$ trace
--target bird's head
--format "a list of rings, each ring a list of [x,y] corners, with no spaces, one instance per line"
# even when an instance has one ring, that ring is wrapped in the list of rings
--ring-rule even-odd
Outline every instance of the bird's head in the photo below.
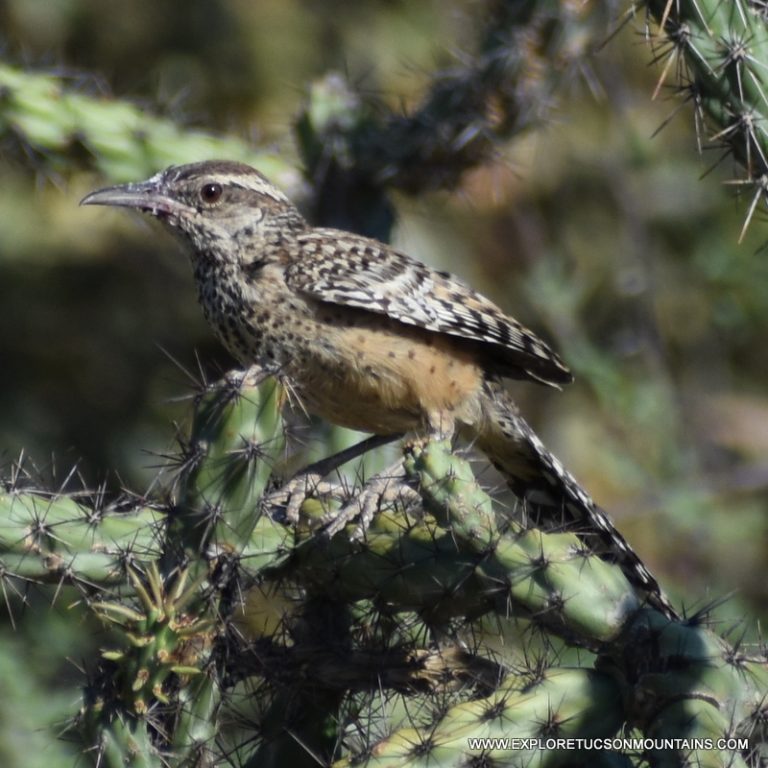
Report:
[[[222,252],[233,257],[237,244],[256,245],[264,241],[274,232],[287,232],[305,227],[305,221],[290,200],[258,171],[242,163],[213,160],[168,168],[145,181],[114,186],[94,191],[81,200],[81,205],[103,205],[133,208],[150,214],[178,232],[198,252]]]

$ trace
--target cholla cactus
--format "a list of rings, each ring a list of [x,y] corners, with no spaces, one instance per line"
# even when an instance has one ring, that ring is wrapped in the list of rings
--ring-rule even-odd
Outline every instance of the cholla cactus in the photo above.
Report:
[[[647,34],[662,68],[656,92],[665,84],[671,84],[694,105],[700,142],[728,151],[743,169],[745,175],[735,183],[751,190],[751,201],[742,232],[743,235],[759,203],[768,200],[768,146],[764,124],[768,102],[768,32],[765,3],[748,0],[730,0],[726,2],[699,0],[648,0],[637,4],[636,8],[645,8],[658,27],[658,31]]]
[[[0,574],[7,585],[16,579],[73,584],[108,633],[99,662],[89,673],[72,730],[87,759],[100,766],[149,765],[448,765],[569,764],[590,759],[624,765],[758,765],[766,756],[766,650],[734,648],[707,628],[703,616],[677,623],[641,606],[621,570],[588,553],[571,533],[542,533],[501,512],[476,481],[468,463],[443,443],[407,444],[402,468],[393,473],[367,528],[353,523],[329,536],[334,511],[373,486],[326,483],[306,493],[296,521],[282,502],[280,469],[285,449],[280,390],[274,383],[230,380],[197,396],[188,436],[172,459],[173,479],[148,497],[129,496],[107,507],[90,498],[53,494],[12,481],[0,495]],[[566,63],[582,54],[589,39],[574,33],[587,5],[493,2],[477,62],[437,77],[421,106],[409,115],[375,115],[337,78],[319,83],[299,124],[300,149],[316,188],[372,192],[364,206],[373,228],[388,228],[387,186],[414,192],[454,184],[465,170],[491,155],[498,143],[536,120],[552,86],[550,62]],[[216,153],[253,162],[274,177],[285,170],[281,164],[236,142],[184,131],[119,102],[100,101],[63,87],[59,79],[1,67],[0,127],[54,166],[68,166],[84,146],[96,167],[115,180],[140,177],[168,163]],[[662,29],[663,81],[677,73],[716,141],[727,142],[755,190],[752,211],[766,189],[762,130],[764,29],[757,3],[648,2]],[[651,742],[596,756],[558,750],[558,738],[611,739],[622,734],[682,739],[675,749],[658,751]],[[541,749],[514,751],[497,739],[540,739]],[[699,738],[712,739],[714,750],[700,749]],[[326,221],[337,213],[316,209]],[[344,196],[316,194],[316,201]]]
[[[35,156],[42,167],[50,172],[69,168],[86,158],[88,164],[109,178],[127,180],[151,174],[161,167],[186,161],[193,157],[227,157],[258,165],[278,177],[282,176],[287,185],[295,184],[295,177],[278,158],[269,153],[256,151],[244,142],[199,131],[184,130],[168,119],[155,117],[125,101],[94,97],[59,76],[26,72],[6,64],[0,64],[0,136],[12,136],[23,146],[25,153]]]
[[[328,538],[329,497],[343,503],[363,489],[326,484],[306,497],[297,522],[287,519],[281,494],[265,490],[284,449],[277,387],[270,381],[255,387],[232,381],[197,397],[190,435],[175,460],[175,481],[155,499],[98,512],[72,499],[10,488],[0,499],[5,518],[0,554],[6,578],[21,574],[76,583],[112,635],[87,686],[75,724],[85,752],[99,765],[153,764],[312,764],[315,755],[344,764],[414,765],[436,760],[446,764],[570,764],[575,754],[558,750],[558,739],[610,739],[628,728],[645,735],[672,738],[739,738],[715,757],[682,745],[677,758],[720,765],[754,764],[763,739],[768,672],[764,658],[733,649],[701,625],[676,623],[639,604],[621,570],[587,553],[572,534],[528,530],[499,512],[475,480],[467,462],[443,443],[407,444],[402,473],[394,473],[372,522],[361,538],[355,522]],[[502,739],[540,739],[541,749],[514,753]],[[564,663],[562,643],[590,651],[578,665]],[[646,749],[648,759],[659,765],[670,759]]]

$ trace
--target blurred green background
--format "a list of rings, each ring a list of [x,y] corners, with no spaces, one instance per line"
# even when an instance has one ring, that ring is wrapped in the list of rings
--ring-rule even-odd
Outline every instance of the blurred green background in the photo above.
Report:
[[[544,439],[604,507],[675,598],[694,610],[733,592],[716,613],[729,628],[745,616],[766,619],[768,463],[768,276],[762,220],[753,222],[742,242],[737,242],[749,200],[735,198],[727,160],[700,179],[720,157],[717,151],[698,154],[693,114],[685,106],[657,136],[653,133],[680,105],[665,88],[651,100],[659,73],[642,38],[639,18],[559,83],[548,119],[499,149],[492,161],[466,174],[458,189],[396,198],[395,244],[424,261],[459,274],[553,343],[576,373],[576,382],[561,393],[515,386],[523,411]],[[19,457],[50,487],[105,484],[109,492],[147,489],[186,412],[183,399],[200,371],[213,378],[232,364],[203,321],[186,259],[172,239],[140,217],[76,206],[83,194],[105,182],[92,172],[53,165],[4,134],[0,143],[0,445],[6,477]],[[0,3],[2,59],[22,68],[57,72],[85,93],[123,98],[182,124],[237,136],[297,164],[292,127],[311,83],[331,71],[340,71],[359,89],[396,108],[416,103],[437,67],[452,65],[474,44],[484,5],[474,0],[320,2],[309,0],[118,2],[90,0],[6,0]],[[75,700],[72,695],[34,697],[35,682],[59,676],[63,692],[77,678],[76,664],[95,650],[73,624],[67,599],[29,596],[29,605],[6,589],[17,627],[6,626],[0,665],[22,658],[27,679],[16,681],[37,713],[8,704],[14,696],[0,698],[0,765],[57,765],[66,747],[38,729],[41,719],[65,721]],[[42,745],[38,756],[17,733]],[[736,632],[757,633],[751,619]],[[74,665],[59,667],[67,654]]]

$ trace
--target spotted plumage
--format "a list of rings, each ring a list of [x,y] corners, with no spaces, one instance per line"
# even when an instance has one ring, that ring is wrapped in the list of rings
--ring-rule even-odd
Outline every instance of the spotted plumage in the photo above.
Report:
[[[489,372],[512,378],[529,378],[555,385],[572,381],[570,373],[557,355],[529,330],[505,314],[494,304],[451,274],[437,271],[376,241],[334,230],[311,229],[296,238],[303,257],[286,268],[285,278],[288,287],[324,302],[359,308],[394,319],[401,323],[448,335],[472,344]]]
[[[126,206],[149,212],[176,232],[189,245],[200,301],[206,317],[226,346],[245,364],[261,363],[282,376],[305,409],[341,425],[385,435],[420,429],[445,436],[460,431],[481,448],[504,475],[531,520],[544,528],[573,530],[593,552],[620,565],[631,582],[659,609],[670,616],[675,614],[655,580],[605,514],[537,438],[500,382],[504,378],[527,379],[555,386],[571,381],[570,373],[558,356],[538,337],[455,276],[431,268],[379,242],[346,232],[310,227],[286,196],[253,168],[229,161],[211,161],[167,169],[145,182],[100,190],[86,197],[82,203]]]

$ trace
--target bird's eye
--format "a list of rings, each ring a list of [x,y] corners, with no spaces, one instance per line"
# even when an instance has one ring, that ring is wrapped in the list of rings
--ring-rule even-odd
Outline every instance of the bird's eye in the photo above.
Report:
[[[205,203],[212,204],[217,202],[220,198],[222,194],[222,186],[217,183],[207,183],[202,186],[200,193],[201,198]]]

